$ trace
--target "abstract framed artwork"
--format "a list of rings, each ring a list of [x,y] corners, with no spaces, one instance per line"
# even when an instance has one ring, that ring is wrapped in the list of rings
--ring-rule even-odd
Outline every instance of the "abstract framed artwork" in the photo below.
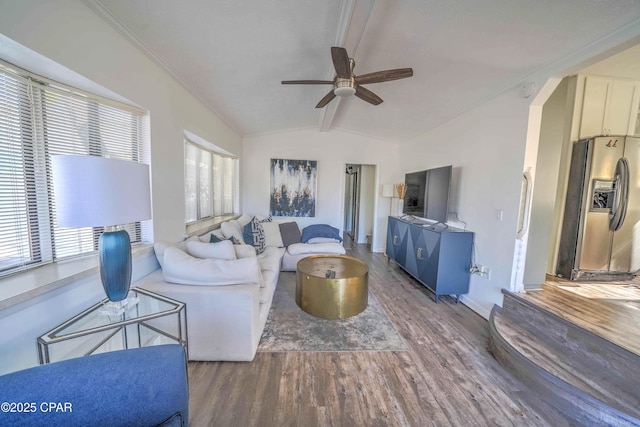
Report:
[[[270,172],[270,215],[288,217],[315,217],[317,182],[317,161],[309,160],[271,159]]]

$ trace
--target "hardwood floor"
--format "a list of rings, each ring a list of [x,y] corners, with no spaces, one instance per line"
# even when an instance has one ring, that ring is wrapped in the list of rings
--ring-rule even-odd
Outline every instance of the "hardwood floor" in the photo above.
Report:
[[[192,426],[523,426],[569,425],[567,421],[534,397],[510,374],[503,369],[487,350],[488,338],[488,322],[450,297],[442,297],[437,305],[431,293],[383,255],[368,252],[365,245],[350,245],[347,252],[369,263],[369,286],[405,341],[409,350],[400,352],[314,352],[258,353],[251,363],[215,362],[189,362],[190,400],[190,418]]]
[[[529,385],[536,383],[549,391],[544,394],[550,404],[577,419],[591,420],[584,425],[627,425],[640,426],[640,394],[637,381],[640,372],[640,281],[585,282],[571,281],[548,275],[540,290],[514,294],[506,292],[502,309],[493,314],[494,329],[504,341],[499,345],[500,338],[494,340],[496,344],[491,347],[499,360],[506,361],[511,371]],[[543,384],[540,373],[533,376],[537,368],[549,373],[548,384]],[[530,365],[517,360],[525,357]]]
[[[540,291],[529,291],[522,296],[543,307],[568,321],[602,337],[615,344],[640,356],[640,288],[640,281],[616,282],[599,283],[591,282],[575,282],[547,275],[547,279]]]

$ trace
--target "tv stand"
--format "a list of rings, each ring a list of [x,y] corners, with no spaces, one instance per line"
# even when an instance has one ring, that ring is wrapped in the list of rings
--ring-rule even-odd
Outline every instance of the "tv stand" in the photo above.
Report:
[[[443,228],[434,226],[444,223],[421,225],[396,217],[388,217],[388,223],[386,253],[387,257],[394,260],[398,265],[435,294],[435,302],[437,303],[441,295],[455,295],[458,303],[460,295],[468,293],[470,276],[469,268],[471,264],[473,233],[452,227],[447,226]]]

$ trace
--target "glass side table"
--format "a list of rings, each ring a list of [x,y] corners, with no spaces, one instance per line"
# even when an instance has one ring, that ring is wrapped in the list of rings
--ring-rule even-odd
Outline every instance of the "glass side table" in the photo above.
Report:
[[[38,355],[40,364],[44,364],[76,357],[116,350],[172,343],[180,343],[187,350],[187,333],[186,304],[139,288],[131,288],[125,304],[113,303],[105,299],[37,338]]]

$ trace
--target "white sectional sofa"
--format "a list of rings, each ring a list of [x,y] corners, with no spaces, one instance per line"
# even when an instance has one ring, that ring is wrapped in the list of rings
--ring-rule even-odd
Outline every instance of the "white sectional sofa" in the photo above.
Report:
[[[154,247],[160,268],[132,285],[187,303],[188,351],[189,360],[210,361],[250,361],[254,358],[267,318],[279,277],[279,271],[295,271],[297,260],[316,254],[345,254],[345,249],[335,236],[331,236],[331,227],[323,225],[310,227],[319,235],[310,238],[302,233],[298,242],[295,237],[296,223],[279,223],[245,215],[237,219],[225,222],[217,230],[173,244],[158,242]],[[252,233],[247,233],[249,228],[259,229]]]

